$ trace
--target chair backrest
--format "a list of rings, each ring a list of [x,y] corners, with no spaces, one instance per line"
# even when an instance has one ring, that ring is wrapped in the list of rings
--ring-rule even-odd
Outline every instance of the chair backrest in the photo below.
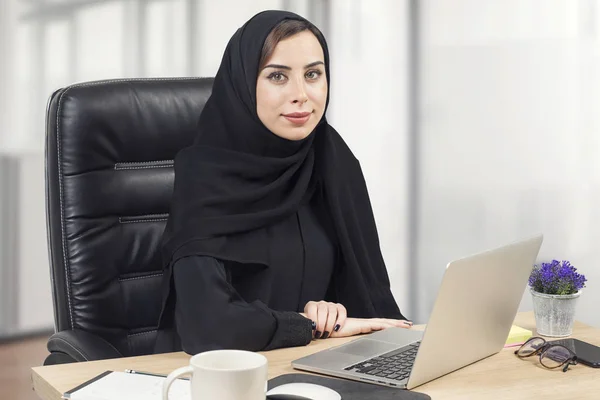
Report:
[[[74,85],[56,91],[50,99],[47,114],[46,139],[46,211],[56,331],[79,329],[91,332],[110,342],[125,356],[148,354],[152,352],[161,303],[161,258],[159,246],[168,215],[174,180],[173,159],[179,150],[193,143],[199,116],[211,92],[213,79],[209,78],[175,78],[101,81]]]

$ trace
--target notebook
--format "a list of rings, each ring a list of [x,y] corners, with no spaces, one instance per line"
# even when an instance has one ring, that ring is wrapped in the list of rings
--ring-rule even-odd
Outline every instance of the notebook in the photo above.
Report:
[[[162,400],[162,388],[165,378],[161,376],[144,375],[113,371],[107,371],[73,389],[63,394],[62,398],[70,400],[120,400],[124,399],[131,400]],[[169,392],[169,400],[190,400],[190,380],[178,379],[172,385]]]
[[[511,329],[508,336],[506,343],[504,347],[512,347],[521,345],[531,337],[532,337],[532,331],[523,328],[515,325],[512,325]]]

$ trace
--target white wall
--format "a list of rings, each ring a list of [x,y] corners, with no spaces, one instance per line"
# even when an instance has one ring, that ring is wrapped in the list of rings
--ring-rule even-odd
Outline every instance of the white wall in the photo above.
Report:
[[[252,16],[258,12],[267,9],[280,8],[281,1],[273,0],[247,1],[241,2],[237,0],[224,0],[215,2],[211,1],[206,1],[202,2],[203,13],[206,17],[202,19],[203,23],[200,26],[200,45],[204,52],[200,55],[199,66],[200,74],[204,76],[214,76],[218,69],[227,43],[236,30],[241,26]]]
[[[408,190],[409,182],[408,159],[408,20],[408,2],[392,0],[360,1],[334,0],[332,4],[332,23],[328,39],[331,61],[331,84],[329,121],[346,141],[361,163],[369,191],[380,238],[382,251],[391,281],[393,293],[402,311],[407,312],[410,307],[408,295]]]
[[[577,318],[600,327],[600,315],[593,309],[600,300],[600,270],[596,248],[600,237],[600,165],[598,158],[600,147],[599,121],[600,89],[600,43],[597,32],[598,2],[565,0],[508,1],[478,0],[427,0],[422,3],[422,71],[421,168],[418,302],[419,318],[424,320],[428,317],[446,263],[453,259],[539,232],[546,234],[539,261],[555,258],[569,260],[589,278],[588,288],[580,300]],[[530,295],[526,292],[521,306],[522,310],[531,308]]]
[[[53,326],[53,311],[48,258],[48,252],[45,225],[45,207],[43,199],[45,198],[44,181],[44,160],[42,156],[34,153],[20,155],[19,168],[20,172],[19,179],[21,183],[19,192],[20,206],[18,212],[19,229],[18,252],[19,269],[18,270],[17,305],[18,324],[17,331],[27,332],[43,330]]]
[[[14,120],[11,114],[11,109],[10,105],[15,92],[15,87],[14,75],[16,66],[11,58],[15,53],[15,47],[14,32],[16,24],[17,7],[16,0],[7,0],[0,3],[0,150],[2,147],[3,139],[7,138],[14,129]]]

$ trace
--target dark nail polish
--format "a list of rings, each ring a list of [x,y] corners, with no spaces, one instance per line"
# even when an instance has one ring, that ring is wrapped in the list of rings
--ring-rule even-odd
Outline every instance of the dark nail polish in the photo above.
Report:
[[[321,337],[321,333],[320,331],[316,331],[315,334],[315,339],[319,339]]]
[[[327,339],[329,336],[329,332],[327,331],[326,330],[323,334],[322,339]]]
[[[340,324],[336,324],[334,328],[334,331],[337,332],[340,328],[341,327]]]
[[[312,322],[312,330],[315,330],[316,328],[316,324],[313,320]]]

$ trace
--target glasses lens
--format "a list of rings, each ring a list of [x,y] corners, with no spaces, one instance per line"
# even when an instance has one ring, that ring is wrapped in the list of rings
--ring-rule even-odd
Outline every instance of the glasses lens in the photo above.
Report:
[[[556,345],[555,346],[551,346],[543,353],[540,361],[545,367],[550,368],[556,368],[559,366],[564,364],[567,360],[571,358],[571,353],[565,347]]]
[[[518,350],[517,355],[521,357],[525,357],[530,355],[534,352],[538,350],[540,348],[546,343],[544,339],[540,338],[533,338],[529,340],[529,341],[522,345],[522,347]]]

